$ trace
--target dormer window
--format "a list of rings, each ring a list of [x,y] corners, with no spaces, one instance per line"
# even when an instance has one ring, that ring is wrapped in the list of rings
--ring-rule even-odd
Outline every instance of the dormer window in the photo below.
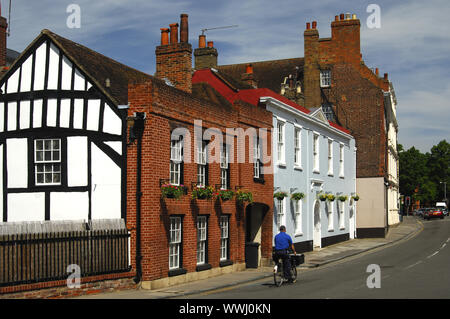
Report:
[[[331,85],[331,70],[321,70],[320,73],[320,86],[323,87],[330,87]]]

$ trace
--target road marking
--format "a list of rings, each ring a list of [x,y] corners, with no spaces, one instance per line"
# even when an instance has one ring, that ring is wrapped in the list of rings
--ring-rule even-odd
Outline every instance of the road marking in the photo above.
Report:
[[[405,270],[413,267],[423,262],[421,261],[419,261],[405,268]]]
[[[430,258],[434,256],[440,252],[438,251],[435,252],[431,255],[426,258]]]
[[[442,250],[446,245],[446,243],[444,243],[441,247]]]

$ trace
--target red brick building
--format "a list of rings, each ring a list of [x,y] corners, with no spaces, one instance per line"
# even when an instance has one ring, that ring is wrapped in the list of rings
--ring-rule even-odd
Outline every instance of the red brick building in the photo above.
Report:
[[[128,146],[127,191],[127,226],[132,232],[131,248],[133,269],[141,268],[143,287],[153,288],[207,277],[221,273],[245,268],[245,242],[256,239],[248,234],[259,231],[260,255],[262,261],[271,259],[272,243],[272,205],[273,179],[272,174],[266,174],[263,179],[257,180],[253,178],[254,163],[247,160],[243,163],[238,163],[238,136],[228,129],[264,128],[271,132],[271,114],[264,109],[239,100],[230,103],[211,87],[205,83],[192,84],[192,73],[191,69],[192,53],[191,45],[187,41],[187,15],[181,15],[180,41],[178,38],[178,24],[170,24],[170,39],[166,28],[161,28],[161,45],[156,48],[156,77],[141,83],[130,84],[128,88],[129,118],[136,112],[146,113],[145,124],[142,139],[141,168],[138,163],[140,145]],[[199,185],[210,186],[216,190],[225,189],[252,192],[253,203],[238,204],[236,200],[222,201],[217,199],[201,200],[192,198],[192,191]],[[161,186],[166,184],[184,185],[186,194],[179,200],[161,197]],[[194,158],[202,144],[207,148],[202,150],[208,160],[220,153],[220,161],[199,161]],[[202,143],[194,143],[196,128],[193,124],[201,119],[200,129],[203,133]],[[246,159],[250,159],[253,148],[251,138],[245,140]],[[181,130],[185,133],[181,142],[171,133]],[[228,161],[222,161],[225,151],[228,155]],[[217,143],[219,136],[223,137],[223,143]],[[182,156],[176,159],[177,149]],[[270,151],[270,137],[267,142]],[[215,137],[208,137],[208,132]],[[214,145],[219,147],[212,151]]]

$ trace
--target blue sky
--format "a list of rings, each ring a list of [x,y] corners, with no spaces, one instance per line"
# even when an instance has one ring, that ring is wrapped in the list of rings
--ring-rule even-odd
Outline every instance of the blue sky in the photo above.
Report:
[[[125,64],[151,74],[155,73],[155,60],[154,51],[160,40],[160,28],[179,21],[180,13],[189,14],[189,37],[194,49],[198,44],[198,36],[203,28],[233,25],[240,25],[236,28],[207,31],[207,41],[213,41],[219,52],[219,64],[227,64],[297,57],[303,57],[303,33],[306,22],[317,21],[320,37],[327,37],[331,34],[330,23],[338,13],[355,13],[361,21],[361,49],[365,63],[372,68],[379,67],[380,74],[387,73],[394,86],[398,103],[397,118],[399,125],[399,142],[406,148],[413,146],[425,152],[444,138],[450,143],[450,21],[450,0],[411,1],[376,1],[323,0],[317,1],[283,0],[127,0],[42,0],[38,1],[22,0],[12,0],[11,17],[11,34],[8,40],[8,48],[22,51],[45,28],[88,47]],[[65,11],[70,4],[77,4],[81,9],[81,29],[69,29],[66,22],[70,14]],[[369,28],[366,22],[371,14],[366,8],[372,3],[377,4],[381,10],[381,28]],[[7,16],[9,1],[2,0],[2,16]]]

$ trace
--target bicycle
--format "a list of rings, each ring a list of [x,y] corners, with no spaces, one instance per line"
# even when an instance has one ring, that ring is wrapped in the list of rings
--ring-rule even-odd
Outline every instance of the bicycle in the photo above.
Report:
[[[284,277],[284,272],[282,258],[278,257],[276,262],[274,268],[273,267],[274,282],[276,286],[280,287],[283,283],[288,281],[289,280]],[[297,278],[297,266],[304,262],[304,255],[302,254],[289,254],[291,268],[290,271],[291,277],[294,281],[295,282]],[[273,259],[275,262],[275,255]]]

